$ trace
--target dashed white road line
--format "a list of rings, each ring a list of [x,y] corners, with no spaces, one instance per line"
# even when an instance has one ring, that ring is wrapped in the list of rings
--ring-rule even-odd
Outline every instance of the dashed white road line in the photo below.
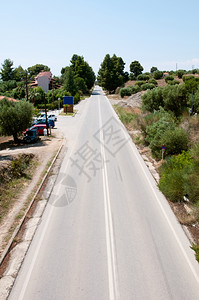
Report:
[[[118,300],[119,298],[119,292],[117,282],[116,262],[115,255],[115,247],[113,229],[113,224],[112,217],[110,200],[109,187],[107,172],[106,163],[104,163],[102,170],[104,201],[105,223],[106,235],[107,257],[108,267],[109,290],[109,299],[112,300]],[[107,162],[106,161],[106,158],[104,146],[104,140],[102,130],[100,130],[100,137],[101,153],[103,162]],[[99,128],[102,128],[102,121],[101,114],[100,101],[98,101],[99,113]]]

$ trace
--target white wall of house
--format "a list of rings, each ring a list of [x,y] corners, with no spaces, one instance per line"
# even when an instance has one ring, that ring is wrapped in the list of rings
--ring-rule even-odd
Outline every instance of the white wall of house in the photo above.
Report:
[[[37,82],[38,86],[42,88],[43,89],[45,93],[49,90],[49,85],[50,81],[48,76],[40,76],[38,77],[37,78]]]

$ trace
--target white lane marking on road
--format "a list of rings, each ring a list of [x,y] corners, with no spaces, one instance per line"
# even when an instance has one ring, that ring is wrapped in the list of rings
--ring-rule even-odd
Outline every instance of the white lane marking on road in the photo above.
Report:
[[[135,149],[134,149],[132,140],[129,140],[128,142],[133,151],[134,154],[145,176],[154,195],[159,206],[175,238],[177,243],[185,258],[196,281],[199,285],[199,279],[198,275],[193,266],[177,234],[171,222],[168,217],[164,208],[160,201],[159,197],[158,197],[154,188],[143,166],[139,156]],[[107,97],[105,97],[107,100],[116,118],[120,121],[123,128],[124,135],[129,139],[129,136],[126,130],[126,129],[122,123],[119,118],[109,101]]]
[[[103,182],[104,201],[105,219],[106,236],[107,256],[108,267],[109,289],[109,299],[111,300],[115,300],[119,299],[119,293],[117,283],[116,267],[115,250],[114,242],[113,225],[111,209],[110,201],[109,188],[109,187],[106,164],[105,162],[102,170]],[[104,146],[104,141],[102,131],[100,131],[100,141],[101,141],[100,145],[102,158],[104,162],[106,161],[106,158]],[[102,128],[102,121],[101,114],[100,101],[98,101],[99,111],[99,127]]]

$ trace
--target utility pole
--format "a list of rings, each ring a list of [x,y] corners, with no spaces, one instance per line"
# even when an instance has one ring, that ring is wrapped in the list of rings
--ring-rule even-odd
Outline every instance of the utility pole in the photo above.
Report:
[[[26,92],[26,101],[28,102],[29,101],[28,88],[28,77],[27,70],[25,70],[25,78]]]
[[[52,104],[54,101],[54,90],[53,81],[53,77],[52,79]]]
[[[46,123],[47,135],[48,137],[48,124],[47,115],[46,102],[46,96],[44,92],[44,99],[45,111]]]
[[[59,104],[58,109],[60,114],[60,98],[58,98],[58,102]]]

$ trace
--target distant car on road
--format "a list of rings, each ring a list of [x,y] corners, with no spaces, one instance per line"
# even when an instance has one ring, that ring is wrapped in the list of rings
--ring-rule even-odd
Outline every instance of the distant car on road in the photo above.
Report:
[[[24,138],[23,139],[24,143],[34,143],[38,141],[39,140],[40,140],[38,131],[36,130],[38,129],[33,129],[31,130],[27,130],[24,135]]]

